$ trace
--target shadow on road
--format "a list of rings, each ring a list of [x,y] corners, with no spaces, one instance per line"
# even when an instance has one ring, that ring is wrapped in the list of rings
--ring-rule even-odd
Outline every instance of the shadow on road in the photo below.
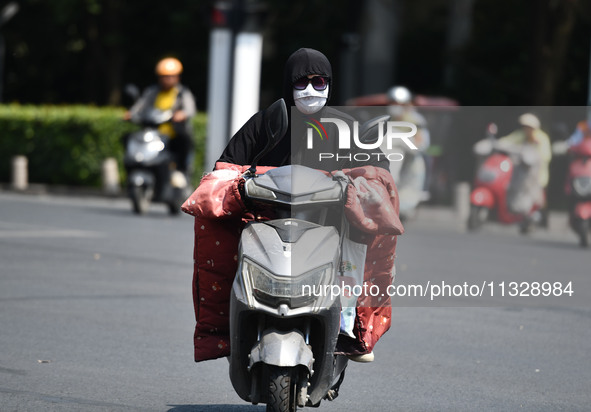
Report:
[[[174,407],[170,409],[166,412],[258,412],[262,411],[265,407],[264,406],[244,405],[236,405],[221,404],[217,405],[168,405]]]
[[[545,239],[537,238],[531,243],[538,245],[554,249],[561,249],[574,251],[578,251],[582,253],[591,253],[590,249],[583,248],[579,246],[577,241],[575,239],[571,242],[565,241],[561,241],[550,239]]]
[[[138,215],[133,213],[131,206],[128,208],[109,208],[96,206],[92,206],[87,209],[92,213],[103,215],[107,215],[121,217],[134,218],[138,219],[142,218],[171,219],[175,219],[180,217],[184,215],[184,213],[180,213],[176,216],[170,215],[166,209],[158,207],[160,205],[156,205],[156,207],[150,209],[148,212],[142,215]]]

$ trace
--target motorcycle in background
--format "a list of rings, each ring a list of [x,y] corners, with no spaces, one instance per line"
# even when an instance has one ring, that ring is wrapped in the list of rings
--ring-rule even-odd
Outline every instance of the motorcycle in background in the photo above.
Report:
[[[129,135],[125,143],[124,165],[127,173],[127,183],[128,195],[132,203],[134,214],[145,214],[152,202],[158,202],[165,203],[171,215],[176,215],[180,213],[180,208],[185,198],[189,196],[191,191],[187,177],[181,172],[174,169],[175,159],[173,153],[168,149],[169,138],[158,131],[158,126],[171,120],[173,114],[171,110],[164,111],[157,109],[151,109],[141,118],[131,120],[141,126],[140,130]]]
[[[477,229],[485,222],[495,216],[497,221],[504,224],[519,224],[520,232],[527,233],[535,223],[542,223],[543,217],[541,211],[544,199],[543,190],[536,190],[537,185],[528,184],[529,179],[537,179],[537,169],[540,163],[539,156],[534,147],[529,145],[515,146],[499,143],[496,138],[497,128],[496,124],[490,123],[487,129],[487,137],[474,145],[474,152],[480,160],[470,197],[470,212],[467,224],[468,230],[472,231]]]
[[[412,218],[415,214],[420,203],[428,201],[430,197],[429,192],[424,189],[427,176],[427,170],[425,160],[421,153],[411,150],[404,144],[394,144],[389,150],[384,143],[380,149],[385,153],[400,153],[403,159],[399,161],[390,161],[390,172],[396,184],[400,201],[400,209],[399,214],[402,221]]]
[[[585,137],[580,143],[569,148],[567,144],[563,142],[556,142],[553,146],[553,152],[557,155],[569,154],[569,159],[568,172],[564,188],[569,204],[569,224],[571,228],[579,237],[579,243],[581,247],[587,248],[589,245],[589,232],[591,229],[591,139]]]

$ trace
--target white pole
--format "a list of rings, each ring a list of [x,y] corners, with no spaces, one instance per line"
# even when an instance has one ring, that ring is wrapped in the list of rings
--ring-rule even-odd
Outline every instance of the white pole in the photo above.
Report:
[[[261,33],[243,32],[236,36],[234,55],[234,64],[231,126],[230,135],[236,133],[249,118],[259,110],[260,80],[262,51],[263,39]]]
[[[115,195],[120,192],[119,179],[119,173],[118,166],[117,162],[115,158],[106,158],[102,164],[102,179],[103,189],[106,194],[111,195]]]
[[[16,190],[26,190],[28,186],[28,159],[24,156],[14,156],[12,160],[12,188]]]
[[[467,182],[460,182],[455,185],[454,190],[454,208],[457,221],[460,227],[463,227],[469,216],[470,210],[470,184]]]
[[[590,124],[591,122],[591,46],[590,49],[590,58],[589,69],[588,86],[588,90],[587,109],[587,120]]]
[[[210,172],[215,165],[215,161],[219,158],[229,140],[228,126],[231,68],[232,31],[227,28],[216,28],[211,31],[210,46],[210,54],[207,113],[208,114],[207,135],[206,154],[205,159],[204,172]]]

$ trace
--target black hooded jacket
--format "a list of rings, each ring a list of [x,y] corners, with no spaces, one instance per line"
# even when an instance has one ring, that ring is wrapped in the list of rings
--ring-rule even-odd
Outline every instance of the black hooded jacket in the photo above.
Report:
[[[286,135],[275,147],[259,160],[258,166],[282,166],[295,163],[318,169],[329,171],[371,165],[389,169],[389,163],[379,149],[371,150],[352,149],[338,149],[338,129],[333,123],[323,123],[324,128],[311,126],[318,125],[321,118],[335,118],[345,121],[350,127],[351,132],[354,119],[346,114],[326,106],[318,112],[311,115],[304,115],[294,108],[295,104],[293,97],[293,82],[308,75],[320,75],[328,79],[329,89],[328,103],[332,89],[332,69],[329,61],[322,53],[314,49],[302,48],[293,53],[287,60],[284,72],[283,89],[283,97],[288,108],[289,118],[289,127]],[[231,139],[218,161],[242,165],[250,165],[256,155],[264,149],[267,141],[264,123],[266,109],[254,114]],[[313,127],[313,150],[306,147],[308,130]],[[361,151],[370,155],[360,155]],[[358,162],[355,158],[364,160]]]

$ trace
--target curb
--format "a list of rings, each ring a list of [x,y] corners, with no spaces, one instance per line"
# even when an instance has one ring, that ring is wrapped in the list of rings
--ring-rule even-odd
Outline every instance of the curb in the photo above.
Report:
[[[7,193],[29,195],[34,196],[45,195],[68,196],[91,197],[120,198],[127,198],[126,194],[124,190],[120,190],[116,192],[109,192],[100,188],[57,185],[41,184],[28,184],[27,189],[15,189],[9,184],[5,183],[0,185],[0,193]]]
[[[416,214],[413,218],[404,223],[409,226],[415,225],[435,227],[450,227],[455,226],[457,231],[468,233],[467,226],[467,221],[452,207],[429,205],[422,205],[418,207]],[[539,228],[536,232],[543,233],[550,235],[568,236],[572,235],[568,220],[568,212],[560,210],[550,210],[549,215],[549,224],[547,229]],[[517,233],[517,224],[504,224],[493,221],[486,223],[482,229],[478,231],[489,232],[513,232]]]

